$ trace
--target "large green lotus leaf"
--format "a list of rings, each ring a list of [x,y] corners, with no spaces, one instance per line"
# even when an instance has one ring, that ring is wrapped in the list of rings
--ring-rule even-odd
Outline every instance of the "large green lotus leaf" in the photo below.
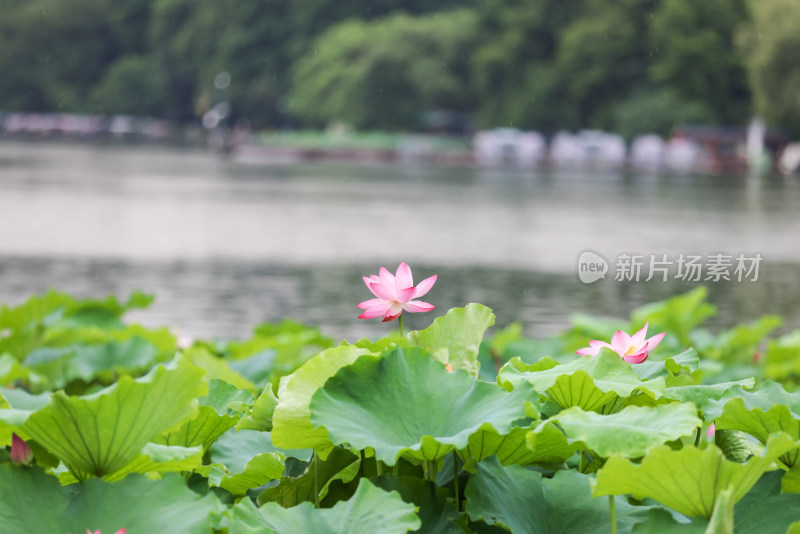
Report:
[[[191,447],[169,446],[152,443],[147,443],[136,458],[118,471],[104,477],[109,482],[120,480],[132,473],[158,473],[191,471],[202,465],[203,455],[203,449],[199,446]]]
[[[696,408],[690,403],[673,403],[654,407],[630,406],[615,414],[603,415],[593,412],[587,412],[575,407],[564,410],[547,421],[557,422],[571,442],[579,442],[605,459],[615,455],[631,458],[644,456],[648,449],[692,433],[702,422],[696,415]]]
[[[478,354],[484,333],[488,328],[494,324],[495,317],[490,309],[480,304],[471,303],[464,308],[456,308],[449,310],[445,316],[437,318],[430,326],[423,330],[410,332],[406,337],[412,346],[423,348],[432,354],[437,355],[442,363],[450,363],[454,369],[463,369],[476,378],[479,372]],[[446,353],[440,350],[446,348]]]
[[[697,370],[699,365],[699,358],[695,349],[690,348],[670,358],[658,361],[651,360],[647,360],[639,364],[632,365],[633,369],[640,378],[649,380],[661,377],[667,378],[671,373],[676,374],[682,372],[691,373]]]
[[[471,477],[465,489],[466,512],[473,521],[481,520],[488,524],[527,534],[605,534],[611,530],[608,499],[593,499],[588,476],[572,471],[558,471],[552,479],[545,479],[538,473],[516,465],[502,466],[496,458],[489,457],[476,465],[476,474]],[[649,507],[629,505],[623,497],[615,497],[617,525],[620,532],[629,532],[634,524],[646,520]]]
[[[458,451],[459,455],[465,463],[470,461],[474,463],[490,456],[496,456],[503,465],[515,464],[524,465],[535,463],[549,463],[555,461],[563,461],[563,459],[554,459],[547,453],[543,454],[544,448],[531,450],[526,444],[526,437],[531,428],[514,426],[509,433],[502,434],[491,428],[483,429],[469,437],[467,448]],[[565,438],[562,443],[568,448]],[[558,430],[559,434],[563,437],[563,433]]]
[[[252,430],[238,430],[230,429],[217,440],[209,449],[209,457],[212,463],[223,463],[231,473],[237,473],[243,471],[249,460],[257,454],[277,452],[270,438],[271,434]]]
[[[706,422],[718,417],[721,412],[721,406],[718,401],[741,396],[744,392],[744,387],[752,387],[754,383],[754,378],[742,379],[744,380],[707,385],[690,385],[671,387],[667,388],[664,393],[665,398],[677,400],[683,402],[692,402],[698,410],[703,412]]]
[[[64,519],[67,513],[68,502],[65,493],[57,479],[38,468],[21,468],[9,463],[0,463],[0,523],[4,532],[15,533],[48,533],[67,532]]]
[[[213,495],[200,496],[186,487],[184,480],[177,474],[166,475],[163,480],[150,480],[140,475],[131,476],[122,481],[110,483],[100,479],[91,479],[80,485],[62,488],[56,478],[48,475],[39,469],[26,469],[4,464],[0,466],[0,523],[3,533],[82,533],[88,531],[114,532],[125,527],[128,534],[144,534],[158,532],[179,532],[183,534],[207,534],[218,520],[215,516],[223,512],[224,508]]]
[[[93,528],[114,533],[116,528],[125,527],[128,534],[160,532],[179,532],[187,534],[206,534],[217,521],[224,508],[211,493],[203,497],[188,489],[182,477],[177,474],[168,474],[161,480],[155,481],[149,480],[140,475],[132,476],[115,483],[106,483],[98,479],[92,479],[83,484],[79,493],[72,497],[68,532],[78,533]]]
[[[27,419],[32,411],[36,411],[45,407],[50,401],[51,395],[47,393],[33,395],[21,389],[0,388],[0,441],[4,445],[10,445],[12,433],[16,432],[24,439],[31,438],[19,428]]]
[[[24,439],[30,438],[26,434],[19,429],[19,425],[26,420],[30,412],[40,409],[46,406],[50,399],[50,395],[46,394],[32,395],[21,389],[0,388],[0,446],[11,444],[12,434],[15,432],[21,435]]]
[[[242,430],[244,429],[271,432],[273,427],[272,418],[279,399],[274,395],[271,385],[267,385],[264,390],[247,410],[246,415],[241,418],[236,426],[237,430]]]
[[[450,492],[426,480],[414,477],[406,476],[384,475],[371,480],[376,485],[385,491],[397,491],[406,502],[417,506],[421,525],[415,532],[427,534],[463,534],[462,528],[455,523],[460,514],[451,502],[452,498]]]
[[[284,459],[279,453],[262,453],[252,457],[240,473],[230,473],[223,464],[215,463],[197,469],[198,473],[207,477],[209,482],[209,486],[222,488],[236,496],[244,495],[250,489],[257,488],[273,480],[279,479],[284,474]]]
[[[110,341],[99,344],[75,344],[64,347],[45,347],[37,349],[28,354],[24,361],[27,367],[37,373],[48,378],[52,389],[63,388],[70,382],[77,379],[90,382],[96,378],[105,381],[111,380],[115,374],[126,374],[130,372],[146,370],[156,363],[160,353],[156,347],[141,337],[136,336],[124,341]]]
[[[721,415],[717,418],[716,423],[717,428],[739,430],[747,433],[755,437],[763,443],[767,441],[769,435],[778,432],[785,432],[796,440],[800,440],[800,391],[788,394],[781,385],[773,382],[767,382],[754,392],[742,392],[740,396],[726,401],[717,401],[713,411],[718,411],[720,405],[724,402]],[[794,449],[780,458],[789,467],[797,465],[800,458],[800,449]]]
[[[781,494],[782,471],[766,472],[754,487],[733,507],[733,531],[737,534],[784,534],[793,522],[800,520],[800,495]],[[705,534],[709,526],[704,518],[696,518],[689,524],[677,524],[673,517],[663,509],[657,509],[650,516],[648,523],[639,525],[634,529],[634,533],[653,534],[671,533],[686,534]]]
[[[794,417],[790,408],[782,404],[776,404],[766,411],[760,406],[755,406],[751,409],[747,408],[748,401],[743,398],[733,398],[726,403],[721,416],[716,421],[716,428],[720,430],[728,429],[746,432],[765,444],[770,435],[779,432],[784,432],[788,434],[796,441],[800,440],[800,419]],[[781,459],[787,466],[791,467],[798,464],[798,460],[800,456],[800,449],[795,449],[784,454]]]
[[[592,496],[591,477],[574,471],[559,471],[550,479],[542,478],[547,511],[548,532],[563,534],[579,533],[592,534],[604,534],[610,531],[609,499],[597,499]],[[624,497],[614,496],[616,519],[618,532],[630,532],[634,525],[647,521],[649,506],[631,506]]]
[[[714,509],[705,534],[734,534],[734,522],[733,518],[734,510],[734,506],[733,497],[734,489],[732,486],[720,491],[720,492],[714,505]]]
[[[209,382],[209,391],[207,395],[198,399],[200,405],[197,415],[192,419],[183,423],[178,429],[156,437],[152,441],[157,443],[187,447],[202,446],[204,452],[220,436],[236,424],[241,416],[234,408],[241,403],[249,403],[254,396],[248,391],[238,389],[224,381],[212,378]]]
[[[594,380],[585,371],[579,371],[572,374],[557,377],[553,386],[546,390],[546,395],[554,402],[563,408],[574,407],[580,407],[587,410],[602,410],[604,406],[615,404],[620,397],[613,391],[605,391],[596,386]]]
[[[262,388],[266,386],[271,380],[276,363],[276,351],[271,348],[267,348],[262,351],[248,356],[246,358],[234,360],[228,360],[229,367],[235,372],[253,382],[257,387]],[[277,382],[279,377],[274,380]]]
[[[133,473],[159,473],[192,471],[201,466],[203,459],[203,451],[201,447],[190,447],[170,446],[148,443],[137,457],[125,466],[111,474],[102,478],[108,482],[120,480]],[[58,478],[62,485],[74,484],[79,482],[75,475],[62,463],[51,472],[59,477]]]
[[[634,526],[632,530],[633,534],[706,534],[710,522],[704,518],[697,518],[690,520],[680,515],[682,521],[678,522],[675,517],[675,513],[666,508],[657,506],[651,508],[648,512],[647,520]]]
[[[796,463],[783,477],[782,482],[782,491],[789,493],[795,493],[800,494],[800,464]]]
[[[212,353],[205,347],[194,347],[183,352],[196,366],[206,371],[207,378],[212,379],[220,379],[241,390],[247,390],[252,392],[256,392],[255,384],[230,368],[226,360],[217,356]]]
[[[734,509],[734,529],[737,534],[765,534],[775,532],[784,533],[793,522],[800,520],[800,495],[796,494],[782,493],[782,471],[774,471],[765,473],[758,482],[736,505]]]
[[[578,406],[586,410],[598,409],[619,397],[628,397],[639,391],[643,392],[653,398],[659,398],[664,390],[665,386],[663,377],[645,381],[641,380],[629,364],[612,351],[604,349],[595,357],[581,357],[566,364],[560,364],[549,358],[545,358],[532,365],[527,365],[517,358],[511,359],[498,373],[498,383],[509,389],[523,382],[531,383],[537,391],[543,391],[555,402],[564,408]]]
[[[266,323],[257,327],[254,332],[254,336],[244,341],[234,341],[227,344],[227,354],[231,368],[252,380],[258,387],[264,387],[268,383],[277,384],[281,377],[290,374],[317,353],[332,346],[333,340],[321,334],[319,330],[290,320],[277,324]]]
[[[31,376],[31,372],[10,354],[6,353],[1,355],[0,356],[0,386],[5,386],[17,380],[30,380]]]
[[[542,422],[538,425],[526,435],[526,444],[536,455],[538,463],[560,463],[565,461],[572,456],[578,448],[576,444],[570,443],[562,430],[553,422],[547,420]]]
[[[761,455],[751,457],[747,463],[741,464],[727,460],[718,447],[712,446],[702,450],[694,447],[686,447],[677,451],[663,445],[650,450],[639,466],[619,457],[611,457],[598,473],[594,492],[595,496],[629,494],[639,499],[651,498],[689,517],[701,516],[710,519],[718,495],[730,486],[734,487],[733,503],[738,502],[750,489],[777,458],[795,446],[794,442],[787,434],[779,434],[771,438]]]
[[[766,315],[748,324],[741,324],[720,333],[711,345],[702,349],[704,356],[724,361],[728,364],[753,364],[753,354],[757,352],[762,342],[772,331],[781,326],[783,320],[778,316]]]
[[[392,466],[403,453],[421,460],[437,460],[455,449],[467,447],[469,436],[484,428],[493,428],[500,433],[510,433],[514,421],[526,415],[526,403],[535,402],[538,396],[530,385],[519,386],[512,394],[493,384],[477,381],[465,371],[449,372],[422,349],[396,349],[382,357],[364,357],[339,371],[313,396],[311,404],[311,420],[314,425],[326,427],[334,443],[348,443],[356,449],[374,448],[376,458]]]
[[[102,345],[110,342],[123,343],[128,342],[135,338],[143,340],[155,348],[162,357],[169,357],[174,355],[178,341],[167,328],[150,329],[138,324],[122,325],[113,329],[101,328],[95,325],[83,326],[70,326],[64,327],[64,321],[58,321],[54,324],[48,325],[42,342],[43,346],[56,347],[87,345]]]
[[[122,377],[117,383],[94,394],[83,397],[71,397],[60,391],[53,393],[46,407],[31,409],[18,405],[3,392],[13,409],[0,411],[0,419],[21,427],[22,431],[57,456],[81,479],[91,475],[102,476],[114,473],[136,458],[149,440],[194,416],[197,411],[196,398],[207,393],[207,383],[202,379],[203,372],[181,357],[166,366],[158,366],[144,377],[135,380],[129,377]]]
[[[242,495],[249,489],[258,487],[272,480],[281,478],[284,472],[284,455],[274,451],[269,434],[250,430],[235,431],[229,430],[218,439],[209,449],[210,465],[201,467],[197,471],[208,478],[211,486],[224,488],[235,495]]]
[[[373,532],[385,534],[403,533],[420,528],[421,522],[415,513],[414,505],[404,502],[398,492],[387,492],[375,486],[368,479],[361,479],[355,494],[347,501],[340,502],[328,509],[315,509],[313,504],[306,502],[288,509],[276,503],[267,503],[259,509],[248,499],[244,499],[233,507],[228,527],[230,534],[285,533],[346,534],[357,532]]]
[[[795,419],[800,419],[800,390],[789,393],[779,384],[768,380],[755,391],[743,391],[735,397],[741,399],[746,409],[751,410],[758,408],[765,412],[778,405],[784,405]],[[727,399],[709,402],[719,411],[724,411],[720,408],[726,407]]]
[[[0,353],[8,351],[20,360],[33,350],[43,346],[62,346],[74,343],[82,343],[86,333],[92,340],[86,343],[101,343],[115,339],[120,342],[126,340],[113,336],[131,329],[122,324],[121,315],[131,308],[146,307],[152,300],[151,296],[138,293],[132,294],[127,303],[120,303],[114,296],[103,300],[87,300],[79,301],[68,295],[51,292],[33,297],[20,306],[12,309],[3,307],[0,313],[0,331],[9,331],[9,336],[0,337]],[[147,336],[141,336],[149,341],[153,341]]]
[[[315,502],[315,486],[320,490],[320,499],[326,495],[328,487],[333,480],[343,480],[348,483],[357,472],[347,468],[358,466],[358,457],[348,450],[340,447],[335,447],[324,461],[316,455],[301,475],[296,477],[286,476],[282,477],[277,485],[266,489],[259,495],[258,500],[259,505],[269,502],[276,502],[286,508],[294,506],[302,502]]]
[[[46,294],[32,296],[24,303],[12,308],[5,305],[0,306],[0,329],[19,330],[29,326],[33,323],[51,321],[56,317],[62,315],[64,310],[76,302],[74,298],[68,295],[50,290]]]
[[[777,339],[769,340],[765,354],[765,375],[770,378],[776,380],[783,380],[793,375],[800,375],[800,328]]]
[[[310,420],[310,405],[312,397],[339,369],[351,364],[361,356],[372,354],[369,350],[350,345],[343,345],[325,350],[307,362],[293,373],[281,380],[278,395],[278,404],[275,408],[272,418],[273,429],[271,435],[274,445],[287,449],[297,449],[312,448],[325,455],[332,447],[326,428],[314,428]]]
[[[546,509],[540,474],[514,465],[502,466],[496,458],[489,457],[476,465],[476,474],[471,477],[464,491],[466,502],[465,511],[473,521],[481,520],[488,524],[506,528],[512,532],[523,532],[527,534],[544,534],[548,532],[547,526]]]

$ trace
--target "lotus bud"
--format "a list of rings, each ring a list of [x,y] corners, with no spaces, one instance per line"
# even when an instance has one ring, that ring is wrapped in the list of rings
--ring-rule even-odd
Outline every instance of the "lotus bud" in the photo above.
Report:
[[[14,433],[12,437],[11,458],[14,463],[18,465],[25,465],[27,466],[31,464],[33,460],[33,452],[27,443],[15,433]]]

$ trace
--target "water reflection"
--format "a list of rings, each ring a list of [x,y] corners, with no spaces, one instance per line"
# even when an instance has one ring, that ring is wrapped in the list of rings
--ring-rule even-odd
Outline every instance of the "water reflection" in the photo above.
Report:
[[[370,297],[360,278],[382,264],[393,269],[402,259],[410,262],[418,279],[436,272],[441,276],[429,299],[442,310],[477,300],[497,310],[499,326],[521,319],[531,335],[547,335],[564,326],[570,314],[579,311],[624,316],[636,305],[691,289],[694,285],[677,281],[621,284],[610,280],[586,286],[578,282],[574,269],[578,252],[589,247],[612,259],[621,252],[662,254],[761,253],[764,257],[759,283],[711,283],[711,300],[721,307],[715,324],[728,325],[770,312],[786,314],[790,326],[799,326],[796,302],[800,301],[800,217],[800,182],[782,177],[642,175],[611,172],[541,172],[420,166],[348,166],[321,163],[280,166],[246,167],[221,163],[204,154],[167,149],[0,143],[0,275],[0,302],[19,302],[30,294],[52,287],[86,296],[140,289],[157,293],[157,304],[138,318],[150,324],[171,324],[194,336],[241,336],[256,322],[290,316],[322,326],[331,335],[350,338],[381,335],[386,325],[357,320],[355,304]],[[430,317],[410,316],[410,327],[428,324]]]
[[[81,296],[101,296],[110,292],[124,295],[137,288],[154,292],[158,298],[150,310],[133,312],[131,318],[152,326],[167,325],[176,327],[181,334],[196,337],[242,337],[261,321],[278,321],[287,316],[319,326],[329,335],[340,338],[378,337],[389,327],[377,321],[358,320],[356,303],[371,297],[360,277],[375,270],[372,264],[306,267],[232,261],[186,262],[153,262],[71,259],[0,257],[0,284],[3,302],[20,302],[32,292],[42,292],[52,287]],[[412,314],[407,317],[408,328],[421,328],[449,308],[476,301],[495,309],[498,327],[520,320],[529,335],[545,337],[566,327],[573,313],[591,313],[624,318],[637,306],[692,289],[698,284],[681,282],[618,283],[611,280],[584,286],[574,275],[479,267],[459,268],[422,264],[413,267],[418,278],[436,273],[440,276],[428,299],[439,308],[428,314]],[[726,327],[770,313],[782,314],[786,320],[784,331],[800,327],[800,266],[774,264],[765,266],[760,281],[753,283],[724,282],[708,284],[710,301],[719,307],[719,314],[707,322],[711,327]]]

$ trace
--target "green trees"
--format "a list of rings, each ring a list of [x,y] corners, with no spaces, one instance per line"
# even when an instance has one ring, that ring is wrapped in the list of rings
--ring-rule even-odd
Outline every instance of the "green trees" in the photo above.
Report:
[[[771,123],[785,126],[793,135],[800,135],[800,43],[800,35],[796,22],[800,16],[800,4],[791,0],[760,0],[751,2],[753,22],[742,30],[739,36],[738,44],[746,60],[747,71],[754,96],[756,109]]]
[[[564,85],[562,74],[555,64],[560,32],[572,17],[572,13],[580,11],[584,2],[580,0],[538,0],[534,3],[523,0],[500,0],[479,4],[478,11],[480,43],[471,60],[473,83],[479,95],[477,118],[479,126],[515,126],[527,128],[534,127],[544,129],[569,126],[576,121],[571,118],[572,110],[561,92]]]
[[[558,129],[599,128],[619,131],[628,136],[644,131],[666,133],[680,121],[741,125],[755,109],[770,121],[800,132],[800,107],[793,89],[800,81],[799,40],[791,22],[800,9],[790,0],[494,0],[485,3],[472,0],[260,0],[88,0],[66,3],[49,0],[1,0],[0,13],[0,110],[149,114],[193,121],[222,97],[231,100],[235,115],[250,119],[256,127],[321,126],[336,119],[361,128],[404,129],[417,127],[421,111],[444,109],[471,114],[477,127],[515,126],[551,132]],[[230,73],[231,83],[223,94],[213,87],[214,76],[223,71]]]
[[[681,96],[691,101],[702,102],[712,110],[715,122],[726,124],[743,122],[750,116],[750,93],[744,68],[735,46],[735,32],[749,19],[745,0],[705,0],[698,2],[683,0],[662,0],[660,7],[654,12],[651,30],[652,45],[656,50],[651,68],[652,80],[662,85],[675,88]]]
[[[67,3],[36,0],[29,2],[13,0],[2,4],[0,18],[0,67],[0,96],[3,108],[38,111],[78,110],[87,106],[87,95],[93,85],[98,81],[120,50],[109,24],[110,9],[106,0],[85,0],[79,10]]]
[[[468,112],[475,105],[469,84],[466,61],[475,35],[475,17],[472,11],[460,10],[414,18],[401,14],[392,15],[380,22],[370,23],[354,19],[336,26],[319,38],[296,65],[290,102],[290,111],[296,116],[318,124],[333,120],[343,120],[357,127],[387,129],[414,128],[423,110],[443,108]]]
[[[518,0],[501,0],[479,6],[482,41],[473,59],[473,82],[479,90],[478,123],[487,126],[503,124],[543,129],[588,127],[625,130],[630,135],[651,128],[663,133],[681,120],[701,120],[726,124],[741,122],[750,114],[749,93],[742,63],[733,44],[735,31],[749,19],[743,0],[696,2],[685,0],[584,0],[523,2]]]

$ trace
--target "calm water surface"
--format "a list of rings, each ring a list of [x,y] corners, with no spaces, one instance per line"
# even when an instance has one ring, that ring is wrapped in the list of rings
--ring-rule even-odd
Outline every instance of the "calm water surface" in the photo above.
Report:
[[[238,337],[258,322],[290,316],[317,325],[334,337],[378,336],[385,331],[385,324],[357,320],[356,303],[371,297],[359,277],[408,260],[418,279],[437,272],[439,281],[427,298],[442,310],[476,301],[495,308],[499,326],[520,319],[531,336],[549,335],[567,324],[570,314],[580,312],[624,316],[637,305],[691,289],[695,285],[677,280],[621,283],[609,278],[587,286],[575,276],[579,251],[592,248],[613,261],[619,253],[666,254],[760,253],[764,257],[757,282],[722,282],[706,284],[721,313],[710,323],[721,326],[775,312],[787,317],[786,330],[800,326],[800,179],[775,176],[760,179],[743,176],[650,176],[608,172],[526,172],[418,166],[353,166],[318,164],[246,166],[220,162],[203,153],[170,149],[0,142],[0,302],[19,303],[30,294],[53,288],[89,297],[140,289],[157,294],[156,305],[133,318],[151,325],[170,324],[189,336]],[[410,316],[409,326],[425,326],[432,316]]]

